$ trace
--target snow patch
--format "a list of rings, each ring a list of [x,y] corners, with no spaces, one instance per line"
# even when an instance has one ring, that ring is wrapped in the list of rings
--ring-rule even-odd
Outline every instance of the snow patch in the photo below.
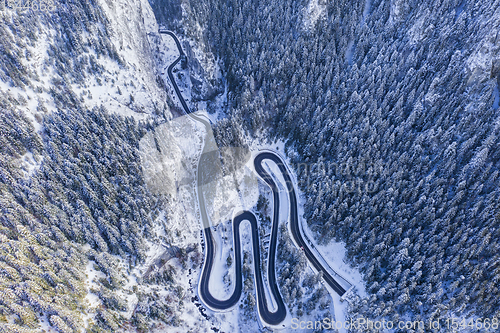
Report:
[[[106,278],[106,275],[100,271],[96,270],[95,267],[97,267],[95,261],[89,261],[86,266],[85,272],[87,277],[85,284],[87,291],[85,298],[87,305],[86,313],[82,315],[84,323],[84,327],[88,328],[90,320],[94,319],[94,314],[97,308],[101,306],[101,302],[99,298],[92,290],[97,290],[98,288],[96,281],[101,278]]]
[[[26,179],[31,178],[34,173],[40,168],[43,158],[42,156],[35,156],[30,152],[26,152],[20,159],[21,165],[20,165]]]
[[[351,66],[353,61],[353,57],[355,49],[355,44],[352,40],[348,43],[345,55],[346,60],[349,66]]]
[[[84,89],[91,92],[91,98],[87,94],[85,101],[91,107],[102,104],[110,111],[127,116],[132,116],[138,120],[144,119],[151,112],[164,113],[168,110],[166,103],[166,92],[158,85],[156,68],[153,58],[153,51],[147,37],[148,33],[157,33],[158,27],[154,20],[154,15],[150,6],[146,0],[126,0],[110,1],[100,0],[99,2],[108,18],[113,29],[114,34],[111,39],[118,53],[124,61],[124,66],[120,66],[116,61],[101,56],[96,60],[104,67],[107,73],[104,78],[98,78],[99,82],[95,83],[95,78],[86,82]]]
[[[498,83],[495,88],[493,94],[494,92],[494,98],[493,109],[496,110],[499,108],[500,100],[500,96]]]
[[[491,78],[492,71],[494,62],[500,62],[499,53],[500,55],[500,46],[498,34],[497,35],[498,29],[492,29],[490,28],[498,26],[498,14],[494,15],[491,15],[488,19],[481,23],[483,30],[482,34],[478,32],[478,36],[485,36],[478,43],[476,47],[470,47],[473,51],[466,62],[466,69],[469,76],[469,84],[478,81],[487,80]]]
[[[365,1],[365,5],[364,7],[362,21],[361,26],[366,22],[366,18],[367,19],[371,9],[371,0],[367,0]]]
[[[142,138],[139,144],[142,168],[144,173],[145,181],[148,186],[153,193],[166,194],[174,198],[179,196],[182,186],[194,186],[197,163],[203,147],[203,139],[205,131],[204,127],[197,122],[193,121],[190,117],[184,116],[175,119],[159,126],[155,130],[148,133]]]
[[[403,1],[405,0],[391,0],[390,7],[390,14],[388,22],[388,24],[393,24],[394,22],[398,22],[404,19],[404,17],[406,10],[407,4]]]
[[[304,23],[304,28],[307,30],[312,31],[319,19],[324,19],[326,16],[326,1],[322,0],[310,0],[309,5],[305,8]]]
[[[234,283],[236,278],[235,269],[235,257],[232,230],[232,223],[229,219],[227,222],[218,225],[213,233],[215,241],[215,258],[209,283],[209,289],[213,296],[218,299],[227,299],[234,291]],[[227,259],[231,255],[232,263],[229,268],[227,265]]]
[[[231,174],[223,177],[204,187],[207,209],[212,225],[216,225],[232,219],[233,212],[244,210],[250,210],[257,202],[259,194],[258,189],[257,176],[253,173],[248,165]],[[207,193],[206,189],[212,190]],[[252,161],[247,162],[252,164]]]
[[[418,19],[416,19],[414,24],[410,28],[407,33],[409,37],[410,46],[416,44],[422,41],[426,36],[428,32],[435,27],[431,24],[429,25],[426,18],[429,17],[429,10],[424,8],[423,12]]]

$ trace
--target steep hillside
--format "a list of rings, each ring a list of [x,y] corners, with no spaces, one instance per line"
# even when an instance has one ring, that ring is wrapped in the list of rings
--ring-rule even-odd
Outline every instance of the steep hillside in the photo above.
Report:
[[[143,180],[139,140],[158,125],[172,118],[169,103],[173,105],[158,65],[163,41],[158,39],[158,27],[148,2],[136,0],[121,1],[57,1],[51,10],[13,8],[11,3],[0,12],[1,49],[0,66],[0,208],[3,213],[0,220],[0,332],[56,331],[60,332],[149,331],[182,325],[204,327],[204,319],[192,303],[187,278],[189,268],[198,266],[201,259],[197,229],[185,234],[184,241],[170,235],[176,230],[169,225],[171,217],[179,213],[162,193],[152,193]],[[165,253],[179,250],[182,256],[165,260]]]

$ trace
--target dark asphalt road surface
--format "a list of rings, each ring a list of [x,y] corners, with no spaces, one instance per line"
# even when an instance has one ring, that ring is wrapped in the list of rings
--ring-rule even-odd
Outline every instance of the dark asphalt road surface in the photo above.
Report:
[[[178,39],[174,33],[170,31],[164,30],[160,30],[159,33],[164,34],[171,36],[174,40],[177,46],[179,53],[179,57],[168,67],[167,72],[169,78],[180,101],[186,113],[187,114],[191,113],[187,105],[187,104],[182,96],[181,92],[177,85],[172,72],[173,68],[185,57],[186,57],[184,52]]]

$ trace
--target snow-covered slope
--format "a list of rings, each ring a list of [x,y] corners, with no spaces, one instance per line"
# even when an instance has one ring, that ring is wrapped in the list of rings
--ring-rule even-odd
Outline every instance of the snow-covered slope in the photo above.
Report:
[[[109,59],[103,59],[102,65],[108,72],[107,77],[111,82],[105,79],[107,84],[103,87],[95,86],[91,90],[94,101],[87,99],[88,105],[103,103],[109,110],[128,115],[133,115],[138,118],[142,118],[136,113],[162,113],[168,110],[166,93],[160,80],[153,58],[154,51],[150,46],[147,35],[159,31],[150,6],[146,0],[129,0],[109,1],[101,0],[99,2],[109,20],[113,31],[112,42],[119,55],[124,61],[124,66],[120,66]]]
[[[21,102],[18,108],[26,113],[32,119],[36,129],[40,130],[41,119],[46,112],[51,112],[62,106],[54,102],[54,95],[50,89],[60,90],[73,97],[85,107],[90,108],[102,105],[109,111],[143,120],[148,114],[164,114],[169,117],[166,92],[160,79],[153,58],[153,53],[146,34],[157,31],[157,25],[150,6],[145,0],[102,1],[98,1],[100,7],[96,7],[106,28],[102,28],[100,23],[86,23],[88,29],[74,29],[71,36],[63,35],[57,21],[47,13],[42,12],[32,15],[17,12],[7,7],[0,14],[5,23],[2,28],[2,36],[6,49],[16,57],[21,73],[26,73],[22,80],[14,80],[17,73],[8,66],[3,67],[3,74],[0,78],[0,95],[11,96]],[[21,35],[12,25],[16,23],[32,23],[31,30],[35,37]],[[75,50],[62,54],[58,54],[60,43],[75,38]],[[73,14],[62,9],[58,14],[62,17]],[[109,54],[100,54],[107,49],[110,50]]]

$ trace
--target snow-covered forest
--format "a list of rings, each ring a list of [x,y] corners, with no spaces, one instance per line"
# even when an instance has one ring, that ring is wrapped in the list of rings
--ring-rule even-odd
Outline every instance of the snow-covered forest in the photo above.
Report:
[[[117,5],[88,1],[56,1],[55,11],[21,10],[7,5],[0,13],[1,48],[0,65],[0,250],[0,332],[100,332],[136,330],[146,332],[157,326],[176,327],[184,321],[178,316],[182,308],[188,315],[197,308],[191,302],[183,276],[192,265],[198,266],[201,260],[200,248],[179,248],[171,245],[173,228],[164,228],[172,212],[165,196],[151,193],[145,184],[139,152],[139,140],[158,123],[171,118],[168,105],[170,101],[155,64],[154,49],[147,44],[146,32],[158,30],[148,2],[130,0]],[[164,265],[150,264],[158,243],[175,251],[180,257]],[[127,23],[127,30],[118,30],[130,17],[135,19],[134,25]],[[120,11],[129,12],[129,17],[119,17]]]
[[[179,135],[180,147],[168,137],[173,152],[170,158],[183,167],[183,179],[175,179],[168,195],[148,186],[141,160],[140,142],[149,132],[159,148],[167,145],[153,135],[182,111],[165,74],[166,68],[177,55],[174,43],[157,34],[159,26],[173,30],[182,40],[188,66],[176,68],[176,77],[192,109],[210,112],[218,147],[246,147],[282,143],[301,190],[304,218],[317,243],[327,247],[334,242],[346,244],[346,265],[361,271],[366,294],[353,292],[347,299],[347,319],[361,317],[376,320],[427,320],[442,318],[500,318],[500,0],[439,0],[435,1],[329,0],[225,1],[203,0],[53,0],[55,6],[49,10],[15,9],[12,2],[0,2],[0,332],[155,332],[270,331],[258,322],[249,246],[244,245],[244,294],[235,311],[219,314],[205,310],[195,291],[204,257],[194,196],[194,163],[201,139],[195,125]],[[280,227],[278,255],[278,284],[290,315],[315,319],[334,314],[329,293],[320,283],[321,277],[306,270],[307,260],[292,242],[285,226]],[[270,193],[261,193],[254,207],[264,236],[270,234]],[[230,287],[231,255],[224,257],[225,280]],[[263,263],[267,248],[262,244]]]
[[[443,0],[439,1],[318,1],[311,15],[307,1],[190,1],[188,14],[203,28],[203,35],[212,52],[221,59],[229,87],[226,129],[242,123],[246,132],[263,140],[285,140],[288,154],[298,170],[306,194],[305,215],[318,240],[326,244],[332,239],[346,242],[349,261],[362,269],[370,297],[354,300],[350,309],[352,317],[391,318],[484,317],[500,316],[500,301],[498,285],[500,277],[500,198],[499,159],[500,121],[499,100],[500,66],[499,50],[500,2],[494,1]],[[224,128],[218,132],[221,144],[234,144],[234,134]]]

